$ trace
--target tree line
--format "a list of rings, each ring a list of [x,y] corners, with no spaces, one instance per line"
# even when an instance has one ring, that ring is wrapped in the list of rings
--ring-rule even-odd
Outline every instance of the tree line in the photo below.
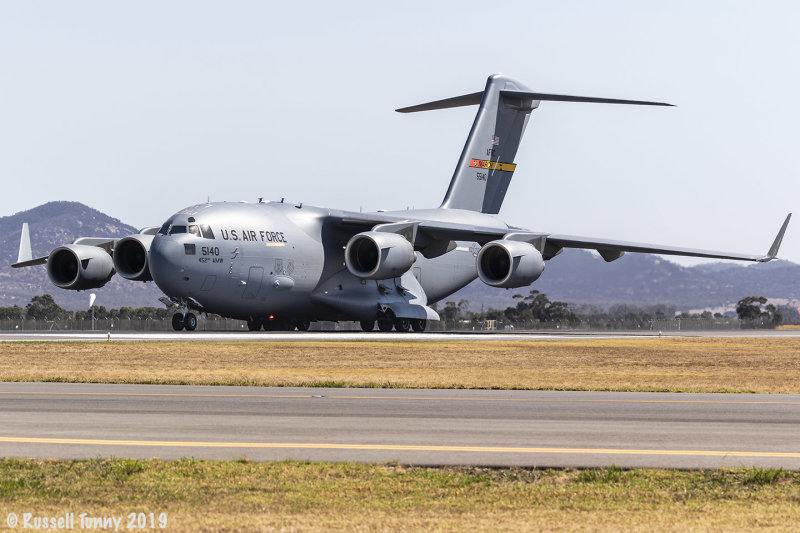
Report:
[[[605,308],[589,305],[576,305],[560,301],[551,301],[546,294],[532,289],[527,295],[517,294],[513,296],[517,303],[502,310],[494,309],[478,312],[470,311],[468,301],[463,299],[458,302],[446,301],[443,308],[437,309],[445,328],[484,328],[488,321],[494,321],[496,327],[574,327],[580,325],[593,329],[629,329],[648,328],[654,321],[678,319],[720,319],[725,318],[722,314],[705,311],[699,314],[677,313],[675,307],[659,304],[641,307],[627,304],[618,304]],[[774,328],[782,324],[800,324],[800,315],[795,307],[771,305],[764,296],[749,296],[737,301],[736,316],[743,328]],[[0,307],[0,320],[87,320],[92,318],[92,310],[70,311],[59,306],[50,294],[36,296],[23,308],[17,305],[9,307]],[[121,307],[116,310],[97,305],[94,309],[94,318],[98,320],[118,319],[147,320],[169,320],[175,311],[164,307]]]
[[[774,328],[782,324],[800,324],[798,309],[788,306],[775,306],[762,296],[748,296],[737,302],[736,315],[727,315],[705,311],[698,313],[678,313],[676,307],[663,304],[644,306],[617,304],[604,308],[599,306],[582,304],[575,305],[560,301],[551,301],[545,294],[532,289],[528,295],[515,294],[513,298],[518,301],[515,306],[510,306],[502,310],[492,309],[479,312],[470,311],[469,301],[463,299],[458,302],[448,301],[438,311],[446,329],[464,327],[479,329],[486,327],[488,321],[494,321],[497,328],[507,327],[550,327],[554,328],[582,326],[592,329],[647,329],[656,321],[681,319],[710,320],[738,319],[742,328]]]
[[[0,307],[0,320],[43,320],[47,321],[76,319],[77,320],[87,320],[92,318],[92,310],[72,311],[65,309],[58,305],[50,293],[33,297],[30,302],[23,308],[17,305],[9,307]],[[108,309],[104,306],[95,306],[94,311],[94,318],[98,320],[116,319],[153,320],[168,320],[175,311],[162,307],[122,307],[118,309]]]

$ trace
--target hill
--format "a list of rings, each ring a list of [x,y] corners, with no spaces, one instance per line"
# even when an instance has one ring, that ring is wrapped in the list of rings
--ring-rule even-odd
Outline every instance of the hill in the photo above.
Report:
[[[61,306],[73,310],[88,309],[89,291],[70,291],[58,289],[50,283],[44,266],[15,269],[7,267],[17,260],[22,223],[29,222],[32,250],[35,257],[46,255],[57,246],[71,242],[80,236],[123,237],[139,230],[97,210],[76,202],[50,202],[35,208],[0,218],[0,264],[4,265],[0,270],[0,306],[19,305],[23,308],[34,295],[50,293]],[[153,283],[130,282],[115,275],[105,287],[91,291],[97,293],[97,305],[103,305],[108,308],[123,306],[161,306],[157,299],[162,294]]]
[[[595,253],[582,250],[567,250],[548,262],[544,274],[530,287],[547,294],[550,299],[605,307],[617,303],[623,303],[642,306],[658,303],[674,306],[680,310],[715,308],[733,304],[743,297],[751,295],[762,295],[772,299],[800,299],[800,265],[780,260],[759,264],[743,264],[739,262],[724,262],[685,267],[654,255],[630,253],[611,263],[607,263]],[[528,288],[505,290],[491,288],[477,281],[445,299],[449,301],[469,300],[471,309],[479,310],[482,304],[486,308],[503,308],[514,305],[512,295],[528,293]]]

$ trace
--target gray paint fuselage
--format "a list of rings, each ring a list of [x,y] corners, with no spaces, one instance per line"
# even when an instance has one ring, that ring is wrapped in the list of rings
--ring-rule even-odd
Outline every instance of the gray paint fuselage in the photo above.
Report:
[[[341,285],[378,291],[380,282],[360,280],[347,271],[344,260],[344,247],[354,232],[329,221],[335,219],[357,218],[360,214],[278,202],[261,203],[212,203],[189,207],[173,215],[168,222],[173,225],[208,225],[214,233],[213,240],[186,233],[155,235],[149,253],[149,264],[155,283],[167,296],[193,300],[205,311],[238,318],[273,314],[318,319],[368,319],[377,308],[367,295],[364,306],[343,313],[341,306],[330,305],[332,295],[337,289],[345,295]],[[477,278],[475,257],[480,246],[474,243],[458,242],[457,248],[436,258],[428,259],[419,254],[410,272],[425,291],[428,303],[439,301]],[[428,220],[443,222],[479,224],[488,227],[508,228],[492,216],[452,209],[429,209],[371,214],[387,221]],[[314,298],[315,291],[324,294],[324,299]]]

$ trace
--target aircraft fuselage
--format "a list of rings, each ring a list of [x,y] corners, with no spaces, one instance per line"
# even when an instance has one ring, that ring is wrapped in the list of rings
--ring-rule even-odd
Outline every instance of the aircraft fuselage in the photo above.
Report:
[[[392,280],[362,280],[350,273],[344,263],[344,247],[352,234],[324,222],[331,210],[279,202],[261,203],[210,203],[186,208],[171,216],[153,240],[149,254],[150,271],[156,284],[167,296],[191,302],[203,311],[238,318],[274,315],[306,318],[311,320],[374,319],[378,309],[376,304]],[[428,303],[433,303],[453,293],[477,277],[475,258],[480,247],[477,243],[458,242],[456,248],[436,258],[428,259],[419,254],[407,275],[414,277],[403,285],[419,284],[427,296]],[[458,210],[431,209],[380,213],[386,217],[400,221],[413,217],[459,222],[462,215]],[[492,216],[484,215],[482,222],[493,225],[501,224]],[[470,220],[474,222],[476,213],[468,213]]]

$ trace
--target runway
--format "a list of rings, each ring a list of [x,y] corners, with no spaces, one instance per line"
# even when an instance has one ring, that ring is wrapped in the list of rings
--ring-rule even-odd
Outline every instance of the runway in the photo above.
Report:
[[[328,332],[150,332],[124,331],[65,331],[0,332],[0,342],[36,341],[41,342],[87,341],[91,342],[120,341],[214,341],[247,342],[308,342],[331,341],[384,341],[388,342],[407,341],[509,341],[544,340],[556,341],[565,340],[597,340],[627,338],[678,337],[729,337],[752,338],[779,338],[783,337],[800,338],[800,330],[716,330],[712,331],[668,331],[664,332],[638,331],[600,332],[596,331],[489,332],[460,332],[392,333],[338,331]]]
[[[37,383],[0,383],[0,450],[2,456],[50,458],[138,457],[279,460],[287,459],[372,462],[397,461],[408,464],[431,465],[453,464],[576,467],[604,466],[688,468],[758,466],[800,470],[800,395],[684,394],[533,391],[352,389],[162,386]]]

